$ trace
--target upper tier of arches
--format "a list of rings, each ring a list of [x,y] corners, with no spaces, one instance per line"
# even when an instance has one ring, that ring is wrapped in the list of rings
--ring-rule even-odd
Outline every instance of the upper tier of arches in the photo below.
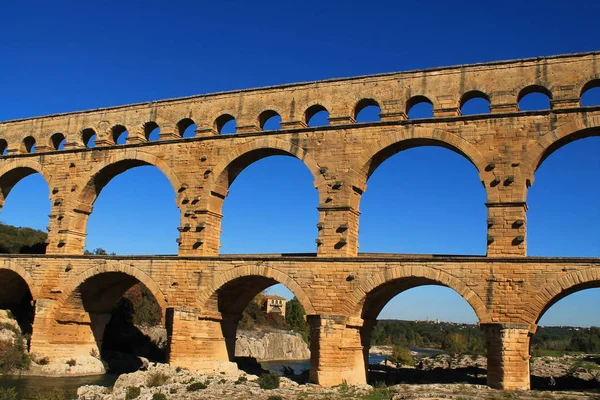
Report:
[[[595,71],[592,57],[588,55],[575,56],[502,63],[507,65],[483,65],[357,78],[340,81],[330,81],[218,94],[186,99],[180,99],[101,110],[0,123],[0,155],[55,151],[69,148],[141,143],[153,140],[173,140],[230,133],[244,134],[269,130],[283,130],[332,125],[345,125],[362,121],[360,113],[367,108],[374,110],[368,122],[447,117],[473,114],[568,108],[579,107],[581,96],[590,90],[600,87],[600,78]],[[546,98],[547,102],[535,107],[521,103],[534,94]],[[414,115],[414,107],[421,104],[431,105],[431,113]],[[474,101],[481,101],[483,105],[474,111],[468,105]],[[538,75],[542,65],[546,73],[542,78]],[[320,117],[318,123],[312,121],[318,113]],[[191,133],[187,130],[195,125]]]

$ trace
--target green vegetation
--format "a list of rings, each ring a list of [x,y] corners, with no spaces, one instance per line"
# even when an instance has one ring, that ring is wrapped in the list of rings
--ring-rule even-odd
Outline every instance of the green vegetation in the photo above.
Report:
[[[310,329],[305,316],[305,311],[301,304],[295,297],[286,302],[286,315],[285,320],[281,315],[273,313],[266,313],[263,304],[265,300],[262,292],[249,302],[242,314],[242,317],[239,323],[239,329],[252,330],[267,328],[286,330],[290,330],[300,334],[303,339],[306,343],[310,343]]]
[[[161,393],[154,393],[152,397],[152,400],[166,400],[167,398],[167,396],[165,394]]]
[[[267,400],[282,400],[284,399],[280,396],[276,395],[272,395],[268,397]]]
[[[414,365],[414,359],[409,349],[403,346],[399,345],[394,345],[392,349],[392,354],[389,358],[389,360],[397,365],[397,366],[402,365]]]
[[[0,341],[0,373],[4,374],[12,372],[16,370],[25,370],[29,368],[30,362],[30,358],[25,345],[26,340],[21,333],[10,325],[6,324],[3,328],[10,328],[15,334],[15,341],[7,340]]]
[[[35,396],[36,400],[65,400],[66,398],[65,392],[62,389],[58,388],[54,388],[50,391],[45,392],[41,393],[39,393]]]
[[[267,374],[262,374],[257,381],[258,384],[261,389],[270,390],[279,388],[280,382],[280,378],[278,374],[274,373],[265,373]]]
[[[186,390],[189,392],[197,391],[202,390],[207,388],[209,386],[205,383],[199,382],[194,382],[196,383],[191,383],[191,384],[187,386]]]
[[[539,327],[537,333],[532,338],[532,355],[537,356],[541,355],[558,356],[565,354],[590,353],[596,354],[600,353],[600,328],[596,327],[586,328],[564,327]]]
[[[140,396],[141,392],[141,389],[138,387],[128,387],[126,390],[126,400],[131,400],[135,399]]]
[[[241,384],[247,382],[248,378],[244,376],[240,376],[234,383],[236,385]]]
[[[147,376],[146,382],[146,386],[149,387],[158,387],[163,385],[169,380],[169,376],[166,374],[162,372],[158,371],[154,371]]]
[[[45,254],[47,234],[42,231],[29,228],[17,227],[0,223],[0,253],[9,254]]]
[[[1,388],[0,386],[0,400],[18,400],[18,394],[15,388]]]

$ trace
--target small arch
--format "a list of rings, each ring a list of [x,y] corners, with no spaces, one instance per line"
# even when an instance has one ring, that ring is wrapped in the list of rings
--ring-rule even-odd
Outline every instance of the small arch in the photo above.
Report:
[[[0,155],[6,155],[8,151],[8,144],[6,140],[4,139],[0,139]]]
[[[580,102],[581,106],[600,106],[600,79],[593,79],[584,85],[581,91],[580,98]]]
[[[305,112],[305,123],[309,126],[313,127],[320,126],[325,126],[329,125],[329,113],[327,109],[323,106],[319,104],[316,104],[309,107]]]
[[[224,114],[215,119],[214,126],[216,131],[220,134],[236,134],[236,120],[232,115],[228,114]]]
[[[93,148],[95,147],[95,143],[97,136],[95,131],[91,128],[86,128],[81,131],[81,137],[84,145],[89,148]]]
[[[22,148],[23,152],[28,153],[35,153],[36,151],[36,139],[31,136],[27,136],[29,137],[24,138],[22,144]]]
[[[412,97],[407,100],[406,105],[406,114],[409,119],[434,118],[433,109],[433,102],[427,97],[422,95],[418,95]]]
[[[147,141],[158,141],[160,138],[160,129],[157,123],[153,121],[151,121],[144,124],[144,135]]]
[[[281,130],[280,122],[281,124],[281,116],[276,111],[272,110],[267,110],[262,112],[259,116],[258,120],[259,126],[261,130]]]
[[[460,110],[462,115],[468,115],[483,114],[490,113],[490,99],[488,95],[481,91],[477,90],[472,90],[462,95],[460,102]]]
[[[540,85],[529,85],[521,90],[518,95],[517,100],[519,108],[519,111],[533,111],[550,109],[550,102],[552,99],[552,92],[545,87]]]
[[[52,135],[50,139],[51,147],[56,150],[63,150],[66,143],[66,139],[64,135],[61,133],[56,133]]]
[[[115,126],[111,128],[111,135],[114,143],[117,144],[126,144],[127,136],[128,136],[128,132],[126,127],[122,125],[115,125]]]
[[[375,100],[371,98],[365,98],[358,101],[354,109],[354,114],[353,116],[356,122],[377,122],[381,120],[380,115],[381,111],[379,103]]]
[[[185,118],[180,120],[177,124],[178,134],[179,132],[180,137],[184,138],[195,137],[196,135],[196,130],[197,128],[195,123],[192,119],[188,118]]]

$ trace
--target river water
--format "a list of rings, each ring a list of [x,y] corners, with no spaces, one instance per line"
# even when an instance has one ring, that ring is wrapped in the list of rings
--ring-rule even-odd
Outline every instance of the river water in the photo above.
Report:
[[[67,399],[72,399],[76,397],[77,388],[84,385],[97,385],[111,387],[119,376],[115,374],[96,375],[95,376],[54,378],[46,377],[34,377],[0,376],[0,387],[5,388],[13,387],[17,390],[20,399],[29,400],[35,400],[37,394],[48,392],[56,388],[62,390],[65,394]],[[295,373],[299,374],[309,369],[309,360],[277,360],[273,361],[262,361],[261,366],[271,372],[282,374],[282,366],[293,368]],[[417,357],[434,355],[440,352],[438,350],[410,348],[418,353]],[[369,364],[376,364],[384,360],[387,356],[375,354],[369,354]]]

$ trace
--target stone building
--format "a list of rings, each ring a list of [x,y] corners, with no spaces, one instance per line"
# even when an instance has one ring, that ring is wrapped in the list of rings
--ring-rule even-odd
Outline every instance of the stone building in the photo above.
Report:
[[[279,314],[285,318],[285,314],[286,300],[285,298],[277,295],[266,295],[262,298],[264,299],[263,306],[267,314],[270,313]]]

